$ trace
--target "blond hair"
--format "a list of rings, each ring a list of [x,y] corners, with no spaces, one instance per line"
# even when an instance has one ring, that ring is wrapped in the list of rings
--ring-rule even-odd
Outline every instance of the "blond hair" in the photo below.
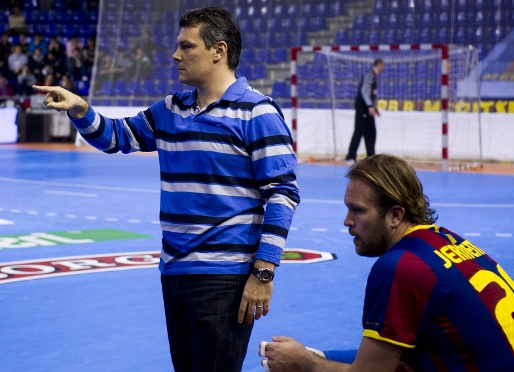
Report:
[[[418,224],[433,224],[437,219],[434,209],[430,208],[428,197],[423,192],[423,187],[414,170],[407,162],[402,159],[392,155],[386,154],[379,154],[368,157],[357,163],[349,169],[346,176],[351,179],[355,177],[361,177],[371,183],[378,192],[380,196],[379,205],[384,211],[395,205],[399,205],[405,209],[405,219],[410,222]]]

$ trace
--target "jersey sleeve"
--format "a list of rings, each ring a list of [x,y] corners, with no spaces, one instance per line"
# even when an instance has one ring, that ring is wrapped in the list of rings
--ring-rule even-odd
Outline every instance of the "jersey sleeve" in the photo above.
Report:
[[[253,110],[247,133],[249,151],[251,159],[254,178],[258,185],[262,196],[266,201],[266,208],[264,216],[262,234],[256,258],[279,265],[282,253],[295,210],[300,201],[299,192],[296,180],[295,169],[297,162],[293,151],[291,135],[277,105],[270,99],[258,103]]]
[[[419,337],[427,327],[427,320],[433,319],[434,315],[440,307],[440,296],[435,296],[434,292],[437,282],[437,277],[429,266],[416,255],[408,251],[401,250],[387,253],[376,262],[369,275],[366,291],[363,319],[363,336],[372,338],[407,348],[415,348]]]
[[[111,119],[103,116],[90,107],[86,114],[83,118],[77,119],[70,118],[72,122],[85,140],[94,147],[107,153],[114,153],[120,151],[124,153],[128,153],[138,151],[147,152],[156,150],[155,133],[155,124],[152,113],[151,108],[144,111],[133,117],[128,117],[120,119]]]

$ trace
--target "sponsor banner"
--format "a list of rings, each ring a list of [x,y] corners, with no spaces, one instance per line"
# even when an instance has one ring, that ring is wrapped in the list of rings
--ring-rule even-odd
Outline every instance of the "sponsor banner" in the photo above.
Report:
[[[480,102],[462,100],[464,101],[450,102],[449,105],[449,112],[466,113],[471,112],[476,113],[479,111],[483,113],[495,113],[514,114],[514,100],[484,100]],[[379,110],[396,112],[394,111],[409,112],[417,111],[426,112],[437,112],[441,111],[441,100],[400,100],[392,99],[388,100],[382,99],[377,100],[377,106]]]
[[[45,259],[0,263],[0,284],[3,284],[28,280],[91,273],[136,269],[153,268],[157,268],[159,261],[160,251],[147,251],[145,252],[127,252],[123,253],[50,258]],[[333,253],[304,249],[292,248],[290,249],[285,249],[282,256],[281,263],[315,263],[337,259]]]
[[[35,233],[20,235],[14,235],[0,236],[0,249],[14,249],[40,247],[48,246],[91,243],[105,241],[123,240],[132,239],[147,238],[151,237],[150,235],[138,234],[115,229],[100,229],[94,230],[69,231],[65,232]]]

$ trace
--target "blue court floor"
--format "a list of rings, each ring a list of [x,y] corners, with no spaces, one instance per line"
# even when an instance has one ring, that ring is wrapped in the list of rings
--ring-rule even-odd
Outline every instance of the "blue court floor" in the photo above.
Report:
[[[173,371],[168,351],[158,269],[155,264],[160,245],[159,211],[159,177],[157,157],[136,155],[108,155],[98,152],[32,150],[0,145],[0,371]],[[277,272],[270,314],[256,322],[243,371],[262,371],[257,353],[258,343],[275,335],[287,335],[317,349],[358,348],[361,336],[361,315],[366,278],[374,259],[358,257],[343,222],[346,211],[343,200],[347,180],[344,167],[320,165],[300,164],[297,170],[302,200],[294,219],[287,246],[290,257],[297,257],[302,250],[314,251],[314,257],[338,257],[313,263],[285,262]],[[465,236],[496,259],[509,274],[514,276],[514,176],[419,171],[419,176],[432,203],[439,215],[439,224]]]

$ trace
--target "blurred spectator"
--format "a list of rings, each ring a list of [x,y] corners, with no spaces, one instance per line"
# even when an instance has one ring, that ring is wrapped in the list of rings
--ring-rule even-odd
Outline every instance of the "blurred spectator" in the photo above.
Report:
[[[151,63],[149,57],[144,53],[142,48],[138,47],[134,54],[134,60],[127,74],[130,79],[145,79],[150,76],[151,72]]]
[[[55,0],[38,0],[38,6],[39,10],[51,10],[53,9],[54,1]]]
[[[7,84],[7,80],[5,76],[1,75],[0,76],[0,97],[2,97],[13,96],[14,94],[12,87]],[[0,102],[3,102],[5,100],[0,100]]]
[[[125,50],[119,49],[116,57],[114,61],[113,74],[114,72],[113,81],[116,81],[122,79],[128,79],[131,72],[130,69],[133,63],[130,57],[128,57]]]
[[[37,83],[36,78],[29,68],[28,65],[24,65],[20,73],[18,74],[17,79],[18,86],[17,87],[17,93],[20,95],[27,95],[27,96],[31,95],[33,91],[31,87]]]
[[[91,78],[93,63],[94,65],[95,51],[95,38],[90,36],[87,40],[87,42],[86,46],[83,50],[83,58],[86,70],[86,74],[88,78]]]
[[[0,75],[5,76],[10,76],[10,71],[8,67],[8,64],[7,59],[0,59]]]
[[[66,44],[66,55],[68,58],[72,58],[75,50],[76,49],[78,48],[80,52],[81,52],[83,48],[83,44],[79,41],[79,38],[75,35],[73,35],[68,41]]]
[[[54,75],[50,74],[45,77],[44,84],[46,86],[55,86],[55,79]]]
[[[38,76],[37,74],[36,76],[37,81],[38,79],[38,83],[42,83],[48,74],[49,75],[53,75],[54,73],[54,71],[51,65],[47,63],[44,66],[41,70]]]
[[[62,43],[60,43],[57,37],[58,36],[51,36],[50,39],[48,47],[48,53],[52,52],[53,54],[56,59],[64,59],[65,57],[65,49]]]
[[[73,53],[73,56],[70,58],[68,58],[69,63],[68,66],[68,73],[73,79],[77,81],[81,80],[86,77],[86,67],[80,49],[76,48]]]
[[[29,44],[28,51],[29,56],[33,54],[36,48],[40,49],[43,55],[46,55],[48,51],[48,44],[44,38],[43,37],[41,33],[35,33],[34,37],[33,38],[30,42]]]
[[[28,66],[32,73],[36,76],[38,76],[41,72],[46,63],[45,57],[44,56],[42,52],[39,48],[36,48],[33,55],[29,59]]]
[[[22,33],[20,33],[19,36],[19,44],[23,53],[27,54],[28,53],[29,45],[26,34]]]
[[[22,53],[21,46],[18,44],[14,46],[13,52],[8,58],[8,64],[10,73],[12,78],[14,78],[20,73],[23,66],[28,64],[28,58],[26,54]]]
[[[13,35],[17,35],[21,33],[25,33],[28,31],[26,21],[26,17],[22,12],[20,6],[14,6],[11,13],[8,17],[8,30],[9,34]]]
[[[110,80],[112,76],[111,76],[114,72],[114,62],[111,55],[107,52],[106,52],[101,59],[100,65],[98,69],[98,73],[96,79],[96,85],[98,88],[101,87],[103,82],[107,80]]]
[[[66,69],[65,63],[64,63],[62,58],[60,59],[55,58],[54,54],[53,52],[49,52],[46,57],[46,63],[52,67],[53,73],[57,79],[60,79],[63,74],[65,73]]]
[[[144,54],[153,60],[155,54],[157,50],[158,49],[156,44],[151,40],[149,31],[147,30],[143,30],[142,36],[139,42],[138,43],[136,48],[141,48]]]
[[[99,1],[97,0],[88,0],[84,2],[86,4],[88,12],[89,11],[97,11],[99,8]]]
[[[76,90],[75,85],[73,81],[69,75],[66,74],[62,76],[62,77],[59,85],[65,89],[73,93],[76,93]]]
[[[12,45],[9,41],[9,37],[7,33],[3,33],[0,40],[0,60],[8,61],[7,60],[12,51]]]

